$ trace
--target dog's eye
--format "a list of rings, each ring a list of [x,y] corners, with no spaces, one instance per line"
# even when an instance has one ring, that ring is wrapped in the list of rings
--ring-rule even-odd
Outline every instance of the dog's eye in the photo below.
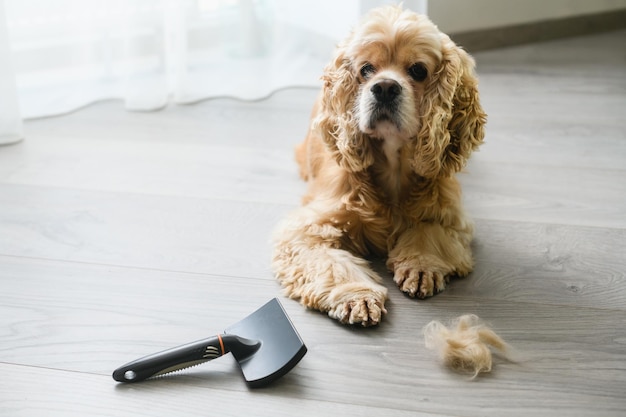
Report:
[[[409,74],[414,80],[419,82],[424,81],[428,74],[428,71],[426,67],[421,63],[416,63],[409,68],[408,71]]]
[[[366,63],[361,67],[360,72],[361,76],[366,79],[370,77],[376,70],[374,66],[370,63]]]

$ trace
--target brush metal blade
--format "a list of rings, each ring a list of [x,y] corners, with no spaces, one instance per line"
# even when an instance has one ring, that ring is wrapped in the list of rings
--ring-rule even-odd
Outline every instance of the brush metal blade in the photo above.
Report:
[[[251,356],[240,358],[234,355],[240,366],[245,379],[250,387],[256,387],[266,385],[290,371],[302,358],[307,353],[307,348],[277,298],[274,298],[256,311],[239,322],[227,328],[224,333],[261,341],[261,347]]]

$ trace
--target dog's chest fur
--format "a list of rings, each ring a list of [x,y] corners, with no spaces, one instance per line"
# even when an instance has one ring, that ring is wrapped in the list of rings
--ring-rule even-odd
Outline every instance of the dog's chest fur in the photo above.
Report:
[[[398,135],[389,135],[383,139],[380,140],[374,165],[371,171],[375,182],[387,201],[393,205],[397,205],[408,184],[407,179],[407,162],[403,150],[408,140]]]

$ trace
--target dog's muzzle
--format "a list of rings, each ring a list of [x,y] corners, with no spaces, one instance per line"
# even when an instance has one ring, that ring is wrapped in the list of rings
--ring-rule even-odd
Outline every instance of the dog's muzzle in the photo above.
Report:
[[[388,79],[380,79],[370,87],[371,94],[374,100],[371,106],[371,110],[368,124],[371,129],[375,128],[377,123],[381,121],[390,121],[400,129],[400,122],[397,117],[402,90],[401,85],[394,80]]]

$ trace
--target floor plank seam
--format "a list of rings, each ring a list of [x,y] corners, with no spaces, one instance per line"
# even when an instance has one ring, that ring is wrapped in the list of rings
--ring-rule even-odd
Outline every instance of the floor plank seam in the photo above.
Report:
[[[477,215],[470,215],[471,220],[489,223],[501,223],[533,225],[549,227],[553,226],[556,227],[572,227],[598,230],[617,231],[626,231],[626,226],[620,226],[616,225],[608,226],[593,225],[587,224],[578,224],[563,222],[548,222],[524,220],[513,220],[481,217],[478,213]],[[479,229],[479,227],[475,225],[475,231]]]
[[[475,295],[462,296],[460,295],[451,295],[447,298],[451,299],[455,298],[461,300],[474,302],[479,305],[484,305],[491,301],[498,303],[502,303],[522,305],[536,305],[559,308],[576,308],[581,310],[596,311],[619,313],[623,313],[626,314],[626,304],[623,309],[583,306],[579,306],[571,304],[564,304],[552,302],[538,302],[530,300],[526,301],[511,300],[506,298],[483,297],[479,297]]]
[[[274,281],[274,279],[268,279],[260,277],[237,275],[232,275],[215,273],[167,269],[152,268],[133,265],[125,265],[110,263],[104,263],[80,261],[65,259],[38,257],[32,257],[0,253],[0,258],[4,257],[8,258],[30,260],[35,260],[53,263],[63,263],[98,267],[109,268],[144,271],[161,273],[213,277],[239,279],[255,281]]]
[[[0,180],[0,186],[4,185],[14,187],[20,187],[37,188],[49,190],[59,190],[116,195],[137,196],[145,196],[163,198],[181,198],[193,201],[209,201],[252,204],[265,204],[271,206],[286,207],[296,209],[299,205],[299,196],[295,198],[293,203],[276,202],[268,200],[259,200],[231,198],[209,197],[204,197],[185,194],[162,194],[145,192],[127,191],[118,191],[95,188],[69,187],[65,186],[27,184],[16,182],[12,182],[4,180]]]

